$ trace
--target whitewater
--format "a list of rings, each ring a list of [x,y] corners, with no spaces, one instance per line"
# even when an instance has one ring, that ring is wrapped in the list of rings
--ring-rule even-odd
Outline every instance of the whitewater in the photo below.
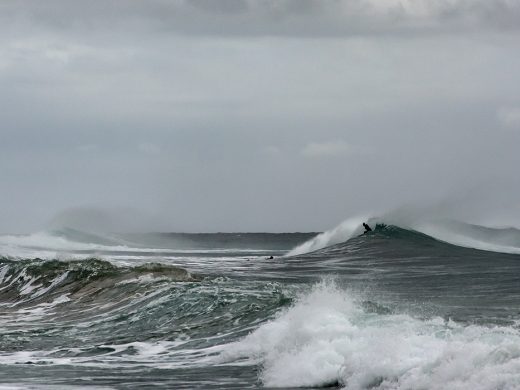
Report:
[[[139,389],[148,388],[252,388],[437,389],[520,389],[520,232],[513,228],[494,228],[447,220],[401,220],[361,216],[348,219],[329,231],[320,233],[110,234],[64,228],[26,235],[0,235],[0,389],[61,388]],[[368,221],[375,230],[363,235],[362,221]]]

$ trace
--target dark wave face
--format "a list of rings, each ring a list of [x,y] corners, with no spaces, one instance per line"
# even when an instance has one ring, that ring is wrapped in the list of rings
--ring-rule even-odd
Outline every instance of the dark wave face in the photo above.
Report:
[[[156,235],[100,237],[70,231],[26,237],[2,237],[0,243],[8,253],[0,262],[0,383],[19,388],[58,388],[91,387],[122,389],[162,388],[333,387],[352,389],[520,389],[520,255],[480,250],[448,244],[418,231],[380,224],[368,234],[356,233],[339,243],[295,256],[283,256],[291,249],[312,238],[313,234],[285,235]],[[50,258],[25,259],[12,255],[16,250],[18,254],[43,252]],[[514,237],[505,238],[497,231],[491,231],[492,239],[515,246]],[[484,228],[475,227],[476,233],[490,237]]]

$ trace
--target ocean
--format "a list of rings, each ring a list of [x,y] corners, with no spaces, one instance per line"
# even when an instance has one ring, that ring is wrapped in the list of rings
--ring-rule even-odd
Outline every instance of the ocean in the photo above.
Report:
[[[332,388],[359,389],[520,389],[520,231],[513,228],[493,228],[452,221],[407,226],[371,220],[373,231],[364,235],[359,220],[350,220],[330,231],[322,233],[100,234],[65,228],[27,235],[0,235],[0,389],[156,389]]]

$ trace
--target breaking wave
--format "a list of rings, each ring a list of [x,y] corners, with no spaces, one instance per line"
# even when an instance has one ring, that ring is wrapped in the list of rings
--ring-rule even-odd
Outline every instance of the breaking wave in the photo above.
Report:
[[[472,390],[515,389],[520,385],[520,330],[512,327],[489,327],[461,324],[438,317],[426,319],[415,318],[406,314],[393,313],[385,308],[367,310],[361,299],[351,292],[340,288],[333,282],[327,281],[315,285],[309,293],[301,295],[291,307],[282,311],[240,341],[227,345],[219,357],[223,361],[229,363],[239,360],[247,359],[262,366],[260,378],[266,387],[286,387],[345,386],[348,390],[373,389],[436,389],[443,388]]]
[[[321,233],[307,241],[299,245],[288,252],[287,256],[294,256],[310,252],[343,242],[354,236],[363,232],[362,223],[366,219],[362,217],[355,217],[346,220],[336,227],[328,231]]]

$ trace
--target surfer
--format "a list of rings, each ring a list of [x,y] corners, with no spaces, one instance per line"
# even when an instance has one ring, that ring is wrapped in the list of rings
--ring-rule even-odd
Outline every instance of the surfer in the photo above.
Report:
[[[364,234],[368,232],[372,231],[372,230],[368,224],[367,223],[363,223],[363,225],[365,229]]]

